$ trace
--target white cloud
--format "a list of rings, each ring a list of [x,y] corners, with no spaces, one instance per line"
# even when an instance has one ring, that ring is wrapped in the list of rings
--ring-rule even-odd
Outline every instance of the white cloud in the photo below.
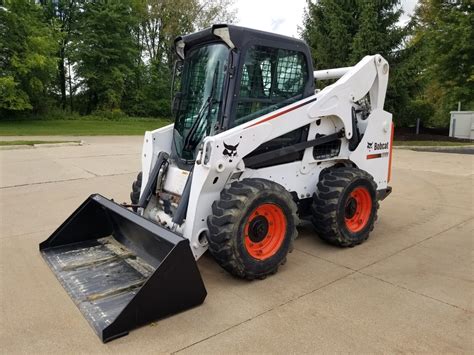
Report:
[[[413,14],[416,4],[417,6],[418,0],[402,0],[401,2],[402,8],[404,12],[400,18],[400,22],[401,24],[405,24],[409,21],[410,17]]]
[[[306,4],[306,0],[236,0],[235,5],[238,11],[236,24],[243,26],[265,31],[268,31],[284,35],[298,37],[297,26],[302,24],[304,9]]]

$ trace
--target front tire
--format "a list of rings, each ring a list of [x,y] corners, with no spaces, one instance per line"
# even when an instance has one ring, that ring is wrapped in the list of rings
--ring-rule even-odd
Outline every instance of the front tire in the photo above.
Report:
[[[271,181],[263,179],[245,179],[234,183],[221,192],[220,199],[214,202],[212,206],[212,214],[208,218],[209,236],[208,234],[209,250],[220,266],[235,276],[248,279],[262,279],[271,274],[276,273],[280,265],[286,261],[286,257],[293,247],[293,242],[297,234],[298,218],[296,214],[297,208],[290,193],[280,185]]]
[[[322,176],[318,183],[317,190],[313,197],[312,212],[312,221],[319,237],[331,244],[343,247],[353,247],[367,240],[377,218],[378,202],[376,198],[376,185],[371,175],[359,169],[350,167],[332,169]]]

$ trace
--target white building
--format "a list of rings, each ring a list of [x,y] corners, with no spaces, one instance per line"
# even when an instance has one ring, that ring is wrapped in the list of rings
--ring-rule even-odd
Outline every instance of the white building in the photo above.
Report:
[[[469,139],[474,140],[474,111],[451,111],[450,127],[449,134],[450,137]]]

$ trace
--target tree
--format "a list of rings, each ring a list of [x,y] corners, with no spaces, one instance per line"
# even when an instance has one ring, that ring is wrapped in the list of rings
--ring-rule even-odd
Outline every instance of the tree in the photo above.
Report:
[[[365,0],[321,0],[314,2],[308,0],[303,26],[299,33],[311,48],[315,67],[323,69],[328,68],[350,66],[355,64],[366,55],[379,53],[386,58],[391,66],[391,74],[386,102],[386,106],[388,110],[395,113],[395,120],[399,122],[410,96],[403,89],[405,85],[406,74],[413,69],[409,66],[404,66],[412,52],[404,51],[404,41],[408,34],[407,29],[398,27],[398,23],[401,13],[400,0],[369,1]]]
[[[53,24],[46,22],[42,8],[33,1],[23,0],[17,0],[6,3],[0,11],[0,109],[10,111],[32,110],[36,112],[44,111],[48,106],[56,68],[57,38],[57,31]]]
[[[423,89],[417,100],[432,108],[434,114],[430,121],[433,125],[445,126],[449,124],[449,111],[457,109],[457,105],[460,101],[465,110],[474,109],[474,32],[473,28],[474,20],[473,10],[474,6],[470,1],[421,0],[417,8],[413,19],[414,33],[409,45],[419,46],[419,59],[424,69],[420,71],[420,78],[423,85]]]
[[[60,92],[60,101],[62,109],[66,109],[67,93],[67,87],[69,83],[70,110],[73,111],[72,92],[71,63],[71,43],[77,23],[76,20],[78,13],[79,3],[75,0],[60,0],[52,1],[42,0],[40,1],[44,8],[48,19],[56,24],[60,34],[58,37],[58,64],[57,81]]]
[[[230,10],[233,0],[137,0],[135,8],[140,21],[136,36],[140,50],[140,57],[142,61],[136,66],[136,74],[126,94],[124,110],[128,113],[133,114],[159,116],[170,116],[170,91],[172,73],[175,56],[173,47],[175,38],[179,35],[193,32],[207,27],[214,22],[231,22],[236,15]]]
[[[0,110],[24,112],[31,110],[36,113],[50,110],[57,106],[65,110],[69,97],[70,107],[85,113],[97,110],[106,111],[123,111],[128,114],[154,116],[170,116],[170,86],[174,59],[173,41],[177,35],[190,33],[208,26],[213,22],[231,22],[235,14],[230,10],[233,0],[55,0],[17,0],[4,2],[0,1],[0,26]],[[73,97],[75,102],[74,108],[72,104]]]
[[[351,44],[357,31],[357,23],[353,15],[355,1],[343,1],[321,0],[314,3],[308,0],[303,23],[303,27],[300,31],[301,36],[310,46],[315,67],[320,69],[347,66],[350,61],[351,51]]]
[[[138,0],[139,17],[142,19],[140,25],[141,37],[143,49],[147,57],[152,61],[156,59],[160,60],[164,56],[169,56],[172,49],[173,40],[179,35],[196,31],[209,26],[215,22],[232,22],[235,18],[235,12],[231,10],[234,0]]]
[[[134,61],[137,56],[138,47],[132,35],[132,31],[138,19],[134,16],[129,1],[121,0],[115,1],[86,1],[80,11],[78,22],[77,37],[75,38],[74,55],[77,65],[77,73],[83,80],[83,89],[87,91],[89,102],[88,112],[95,110],[120,110],[122,98],[125,92],[127,79],[133,74]]]

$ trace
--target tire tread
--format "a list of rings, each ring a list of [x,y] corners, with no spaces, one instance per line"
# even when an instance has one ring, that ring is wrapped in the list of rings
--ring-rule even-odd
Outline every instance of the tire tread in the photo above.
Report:
[[[234,182],[227,188],[221,191],[219,200],[215,201],[212,205],[212,214],[208,217],[207,221],[210,232],[208,238],[209,246],[209,250],[220,266],[233,275],[242,278],[250,280],[257,279],[262,279],[277,272],[280,265],[286,262],[286,257],[281,262],[274,265],[271,269],[264,272],[258,272],[246,268],[244,263],[238,254],[234,252],[234,245],[235,241],[233,237],[237,225],[248,210],[246,207],[250,205],[252,198],[260,193],[268,191],[276,192],[285,202],[290,207],[291,215],[286,218],[292,218],[295,226],[291,233],[291,238],[289,251],[291,252],[294,240],[297,235],[296,225],[298,224],[297,207],[288,191],[278,184],[268,180],[253,178]]]
[[[321,239],[331,244],[342,247],[353,247],[363,242],[368,239],[370,233],[374,228],[375,221],[377,220],[377,213],[379,206],[378,201],[374,199],[375,209],[372,217],[369,221],[369,227],[360,239],[347,238],[337,220],[337,214],[340,198],[348,185],[356,180],[368,180],[374,191],[376,191],[376,185],[371,175],[364,171],[356,168],[348,167],[339,167],[326,172],[318,183],[316,192],[313,197],[312,210],[312,215],[311,219],[318,235]]]

